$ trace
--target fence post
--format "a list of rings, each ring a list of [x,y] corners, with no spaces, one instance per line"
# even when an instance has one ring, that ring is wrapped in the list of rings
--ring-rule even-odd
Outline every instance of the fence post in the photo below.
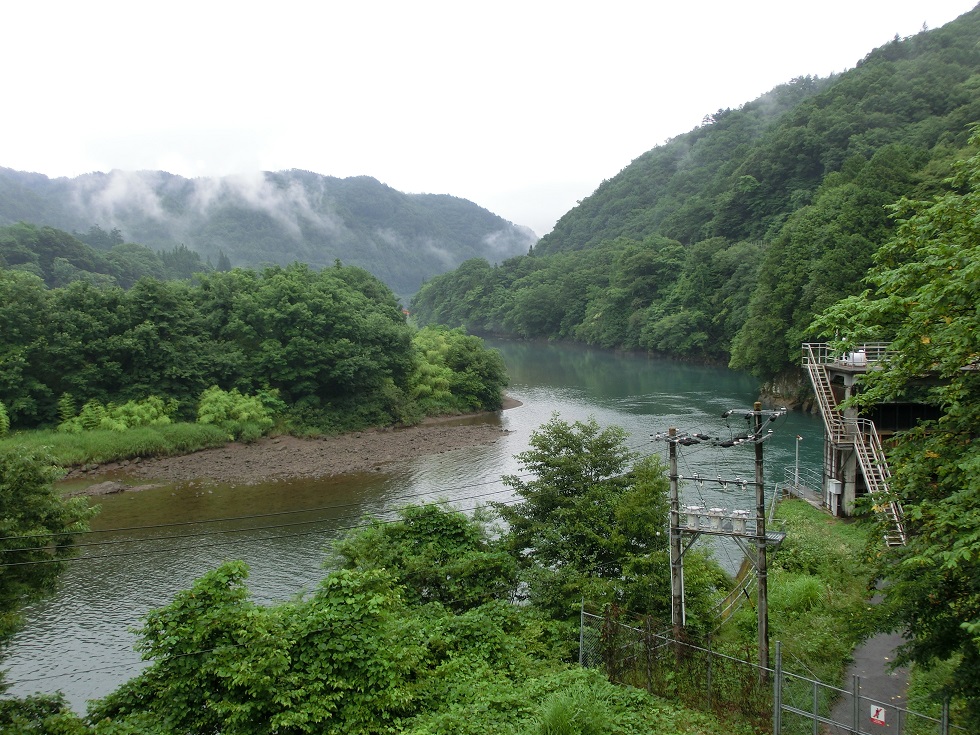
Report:
[[[644,643],[646,658],[647,691],[652,694],[652,651],[653,645],[651,623],[650,615],[646,615],[646,622],[645,639]]]
[[[773,719],[774,735],[781,735],[782,688],[782,670],[781,647],[781,641],[776,640],[776,647],[775,674],[773,688],[773,701],[774,705],[773,714]]]
[[[941,714],[941,735],[949,735],[950,729],[950,701],[948,696],[943,698]]]
[[[708,712],[713,712],[713,691],[712,668],[712,664],[714,656],[711,646],[711,637],[709,633],[707,640],[707,648],[708,652],[707,659],[707,700]]]
[[[812,735],[818,735],[819,715],[819,696],[818,681],[813,679],[813,687],[812,685],[813,693],[812,702],[813,706],[812,713]]]
[[[580,618],[580,638],[579,642],[580,646],[579,659],[579,665],[584,667],[584,631],[585,623],[584,600],[584,596],[581,603]]]
[[[852,678],[853,701],[852,704],[852,728],[851,733],[854,735],[859,735],[860,730],[859,726],[860,716],[860,677],[855,674]]]

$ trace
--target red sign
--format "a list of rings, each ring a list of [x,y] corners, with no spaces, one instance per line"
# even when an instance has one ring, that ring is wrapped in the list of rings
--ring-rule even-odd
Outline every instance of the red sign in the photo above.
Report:
[[[870,707],[870,719],[873,724],[882,725],[886,725],[885,712],[884,707],[872,704]]]

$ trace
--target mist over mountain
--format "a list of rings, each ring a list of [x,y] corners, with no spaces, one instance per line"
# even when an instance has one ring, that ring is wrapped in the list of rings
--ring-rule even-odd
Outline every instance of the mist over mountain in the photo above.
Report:
[[[413,294],[425,279],[450,270],[474,256],[497,262],[528,251],[538,238],[530,229],[515,225],[469,201],[448,195],[404,194],[368,176],[341,179],[298,170],[211,178],[189,179],[159,171],[93,173],[71,178],[55,178],[0,167],[0,226],[23,221],[81,233],[96,225],[107,231],[118,230],[125,241],[139,243],[161,251],[184,245],[214,263],[223,253],[234,267],[302,262],[321,268],[339,261],[371,271],[402,297]]]

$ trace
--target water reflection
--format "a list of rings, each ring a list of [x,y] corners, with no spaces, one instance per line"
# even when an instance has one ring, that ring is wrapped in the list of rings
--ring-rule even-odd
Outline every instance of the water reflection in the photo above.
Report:
[[[27,627],[13,639],[6,662],[14,695],[62,689],[75,709],[83,710],[86,700],[105,695],[140,670],[132,629],[149,609],[163,605],[204,572],[226,559],[244,559],[251,567],[249,585],[256,600],[266,602],[288,599],[314,587],[324,574],[324,551],[331,541],[369,516],[390,516],[404,503],[447,500],[464,509],[509,495],[500,476],[519,472],[513,456],[527,448],[529,435],[556,412],[569,422],[594,416],[601,425],[620,425],[630,433],[629,446],[641,453],[665,453],[665,446],[652,438],[669,427],[712,434],[736,433],[746,428],[741,417],[724,422],[720,414],[728,408],[752,406],[757,385],[751,377],[723,369],[566,346],[498,342],[513,383],[508,391],[524,405],[495,416],[460,420],[493,422],[510,432],[494,444],[429,455],[384,467],[384,471],[313,481],[294,481],[251,486],[207,486],[191,483],[101,498],[102,512],[93,522],[93,541],[110,541],[113,545],[85,547],[83,558],[73,562],[56,595],[26,610]],[[769,487],[795,460],[796,434],[804,435],[799,454],[802,466],[819,467],[822,431],[818,418],[792,413],[780,421],[765,451]],[[680,448],[680,473],[753,477],[752,447],[724,449],[704,445]],[[684,483],[682,503],[753,510],[754,493]],[[738,549],[718,547],[715,555],[729,568],[739,564]]]

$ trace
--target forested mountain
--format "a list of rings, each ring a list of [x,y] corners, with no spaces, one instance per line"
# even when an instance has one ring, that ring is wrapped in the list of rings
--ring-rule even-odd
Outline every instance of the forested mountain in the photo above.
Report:
[[[117,231],[125,242],[142,244],[156,250],[170,251],[183,245],[215,264],[223,252],[232,266],[283,265],[298,261],[320,268],[338,261],[370,270],[403,297],[411,295],[426,278],[450,270],[469,258],[482,257],[495,262],[527,251],[537,238],[529,229],[514,225],[471,202],[447,195],[403,194],[367,176],[342,179],[296,170],[243,176],[191,179],[154,171],[94,173],[67,180],[0,168],[0,225],[25,222],[83,233],[96,226],[106,232]]]
[[[945,189],[952,162],[968,156],[971,124],[980,120],[980,11],[979,7],[943,27],[893,41],[871,52],[852,69],[829,79],[798,78],[737,109],[720,110],[697,128],[645,153],[566,214],[529,254],[495,266],[475,260],[426,284],[413,301],[413,312],[420,320],[467,325],[471,330],[537,338],[571,339],[602,346],[647,350],[693,358],[724,359],[769,381],[794,368],[813,316],[844,296],[859,291],[873,255],[893,230],[889,206],[901,198],[922,199]]]

